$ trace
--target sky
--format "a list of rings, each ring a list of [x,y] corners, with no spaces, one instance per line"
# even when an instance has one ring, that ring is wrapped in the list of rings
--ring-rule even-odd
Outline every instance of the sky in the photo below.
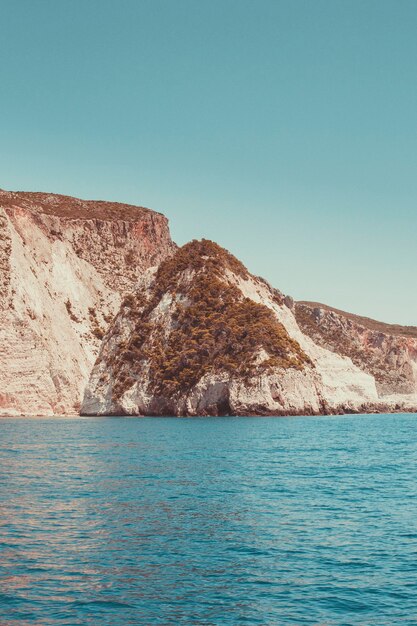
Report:
[[[252,273],[265,277],[277,288],[297,299],[319,301],[346,310],[389,322],[417,325],[417,246],[417,1],[405,0],[0,0],[0,188],[12,190],[43,191],[139,204],[164,213],[169,219],[173,239],[179,244],[201,237],[215,240],[241,259]]]

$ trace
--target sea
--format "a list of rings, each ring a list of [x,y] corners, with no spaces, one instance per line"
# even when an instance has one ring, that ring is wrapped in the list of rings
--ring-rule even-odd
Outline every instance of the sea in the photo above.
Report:
[[[29,418],[0,419],[0,626],[113,625],[303,625],[328,626],[417,624],[417,416],[409,414],[273,418]]]

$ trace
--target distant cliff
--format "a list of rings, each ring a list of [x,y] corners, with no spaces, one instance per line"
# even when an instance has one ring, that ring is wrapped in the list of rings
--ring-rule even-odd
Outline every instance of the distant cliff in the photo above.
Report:
[[[144,208],[110,202],[88,201],[53,194],[0,191],[0,283],[2,297],[0,303],[0,414],[78,414],[83,390],[98,352],[101,340],[110,322],[119,308],[122,297],[132,289],[145,270],[172,254],[175,248],[171,240],[166,217]]]
[[[306,304],[295,304],[265,281],[250,274],[238,260],[215,243],[203,240],[189,243],[160,265],[157,271],[145,276],[141,286],[124,300],[120,311],[106,334],[86,391],[81,410],[83,414],[202,415],[259,415],[310,414],[407,409],[417,407],[415,381],[408,367],[414,371],[413,332],[409,338],[383,336],[383,340],[396,346],[376,355],[374,360],[355,356],[355,346],[362,341],[363,331],[354,324],[346,340],[350,350],[343,348],[341,329],[350,323],[345,317],[321,326],[314,321],[318,314]],[[404,343],[409,342],[407,358],[393,359]],[[369,340],[378,345],[377,337],[372,335]],[[385,371],[380,375],[379,366]]]
[[[384,397],[396,394],[417,394],[417,328],[387,324],[341,311],[319,303],[297,302],[294,308],[295,315],[301,330],[319,345],[334,352],[351,358],[354,364],[374,377],[379,395]]]

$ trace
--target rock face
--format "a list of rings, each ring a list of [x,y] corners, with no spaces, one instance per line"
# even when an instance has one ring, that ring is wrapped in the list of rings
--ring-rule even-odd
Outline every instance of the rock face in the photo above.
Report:
[[[164,216],[144,208],[115,203],[87,201],[51,194],[0,191],[0,284],[2,297],[0,303],[0,415],[28,414],[78,414],[83,391],[107,326],[119,308],[122,297],[129,292],[145,270],[174,252],[175,247],[170,238],[167,221]]]
[[[303,332],[314,340],[317,344],[334,352],[350,357],[357,366],[374,377],[379,395],[383,397],[405,394],[411,396],[417,393],[417,328],[386,324],[367,318],[357,316],[318,303],[298,302],[295,307],[295,315],[298,323]]]
[[[267,282],[250,274],[238,260],[214,243],[204,240],[187,244],[159,266],[158,270],[145,276],[139,288],[127,297],[105,337],[86,390],[81,410],[82,414],[187,415],[250,415],[313,414],[403,409],[417,406],[411,375],[401,358],[387,361],[398,370],[397,378],[390,373],[384,383],[374,367],[344,352],[339,347],[312,332],[312,326],[299,325],[301,306],[271,287]],[[408,382],[399,388],[395,383],[404,375]],[[387,396],[393,389],[409,395]]]

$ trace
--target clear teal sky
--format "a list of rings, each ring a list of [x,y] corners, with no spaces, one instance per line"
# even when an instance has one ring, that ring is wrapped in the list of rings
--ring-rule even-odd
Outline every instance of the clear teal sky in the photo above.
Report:
[[[146,205],[168,215],[174,239],[181,244],[192,238],[208,237],[219,242],[243,260],[249,269],[298,299],[312,299],[383,320],[417,325],[417,123],[417,1],[405,0],[0,0],[0,188],[50,191],[90,198],[112,199]]]

